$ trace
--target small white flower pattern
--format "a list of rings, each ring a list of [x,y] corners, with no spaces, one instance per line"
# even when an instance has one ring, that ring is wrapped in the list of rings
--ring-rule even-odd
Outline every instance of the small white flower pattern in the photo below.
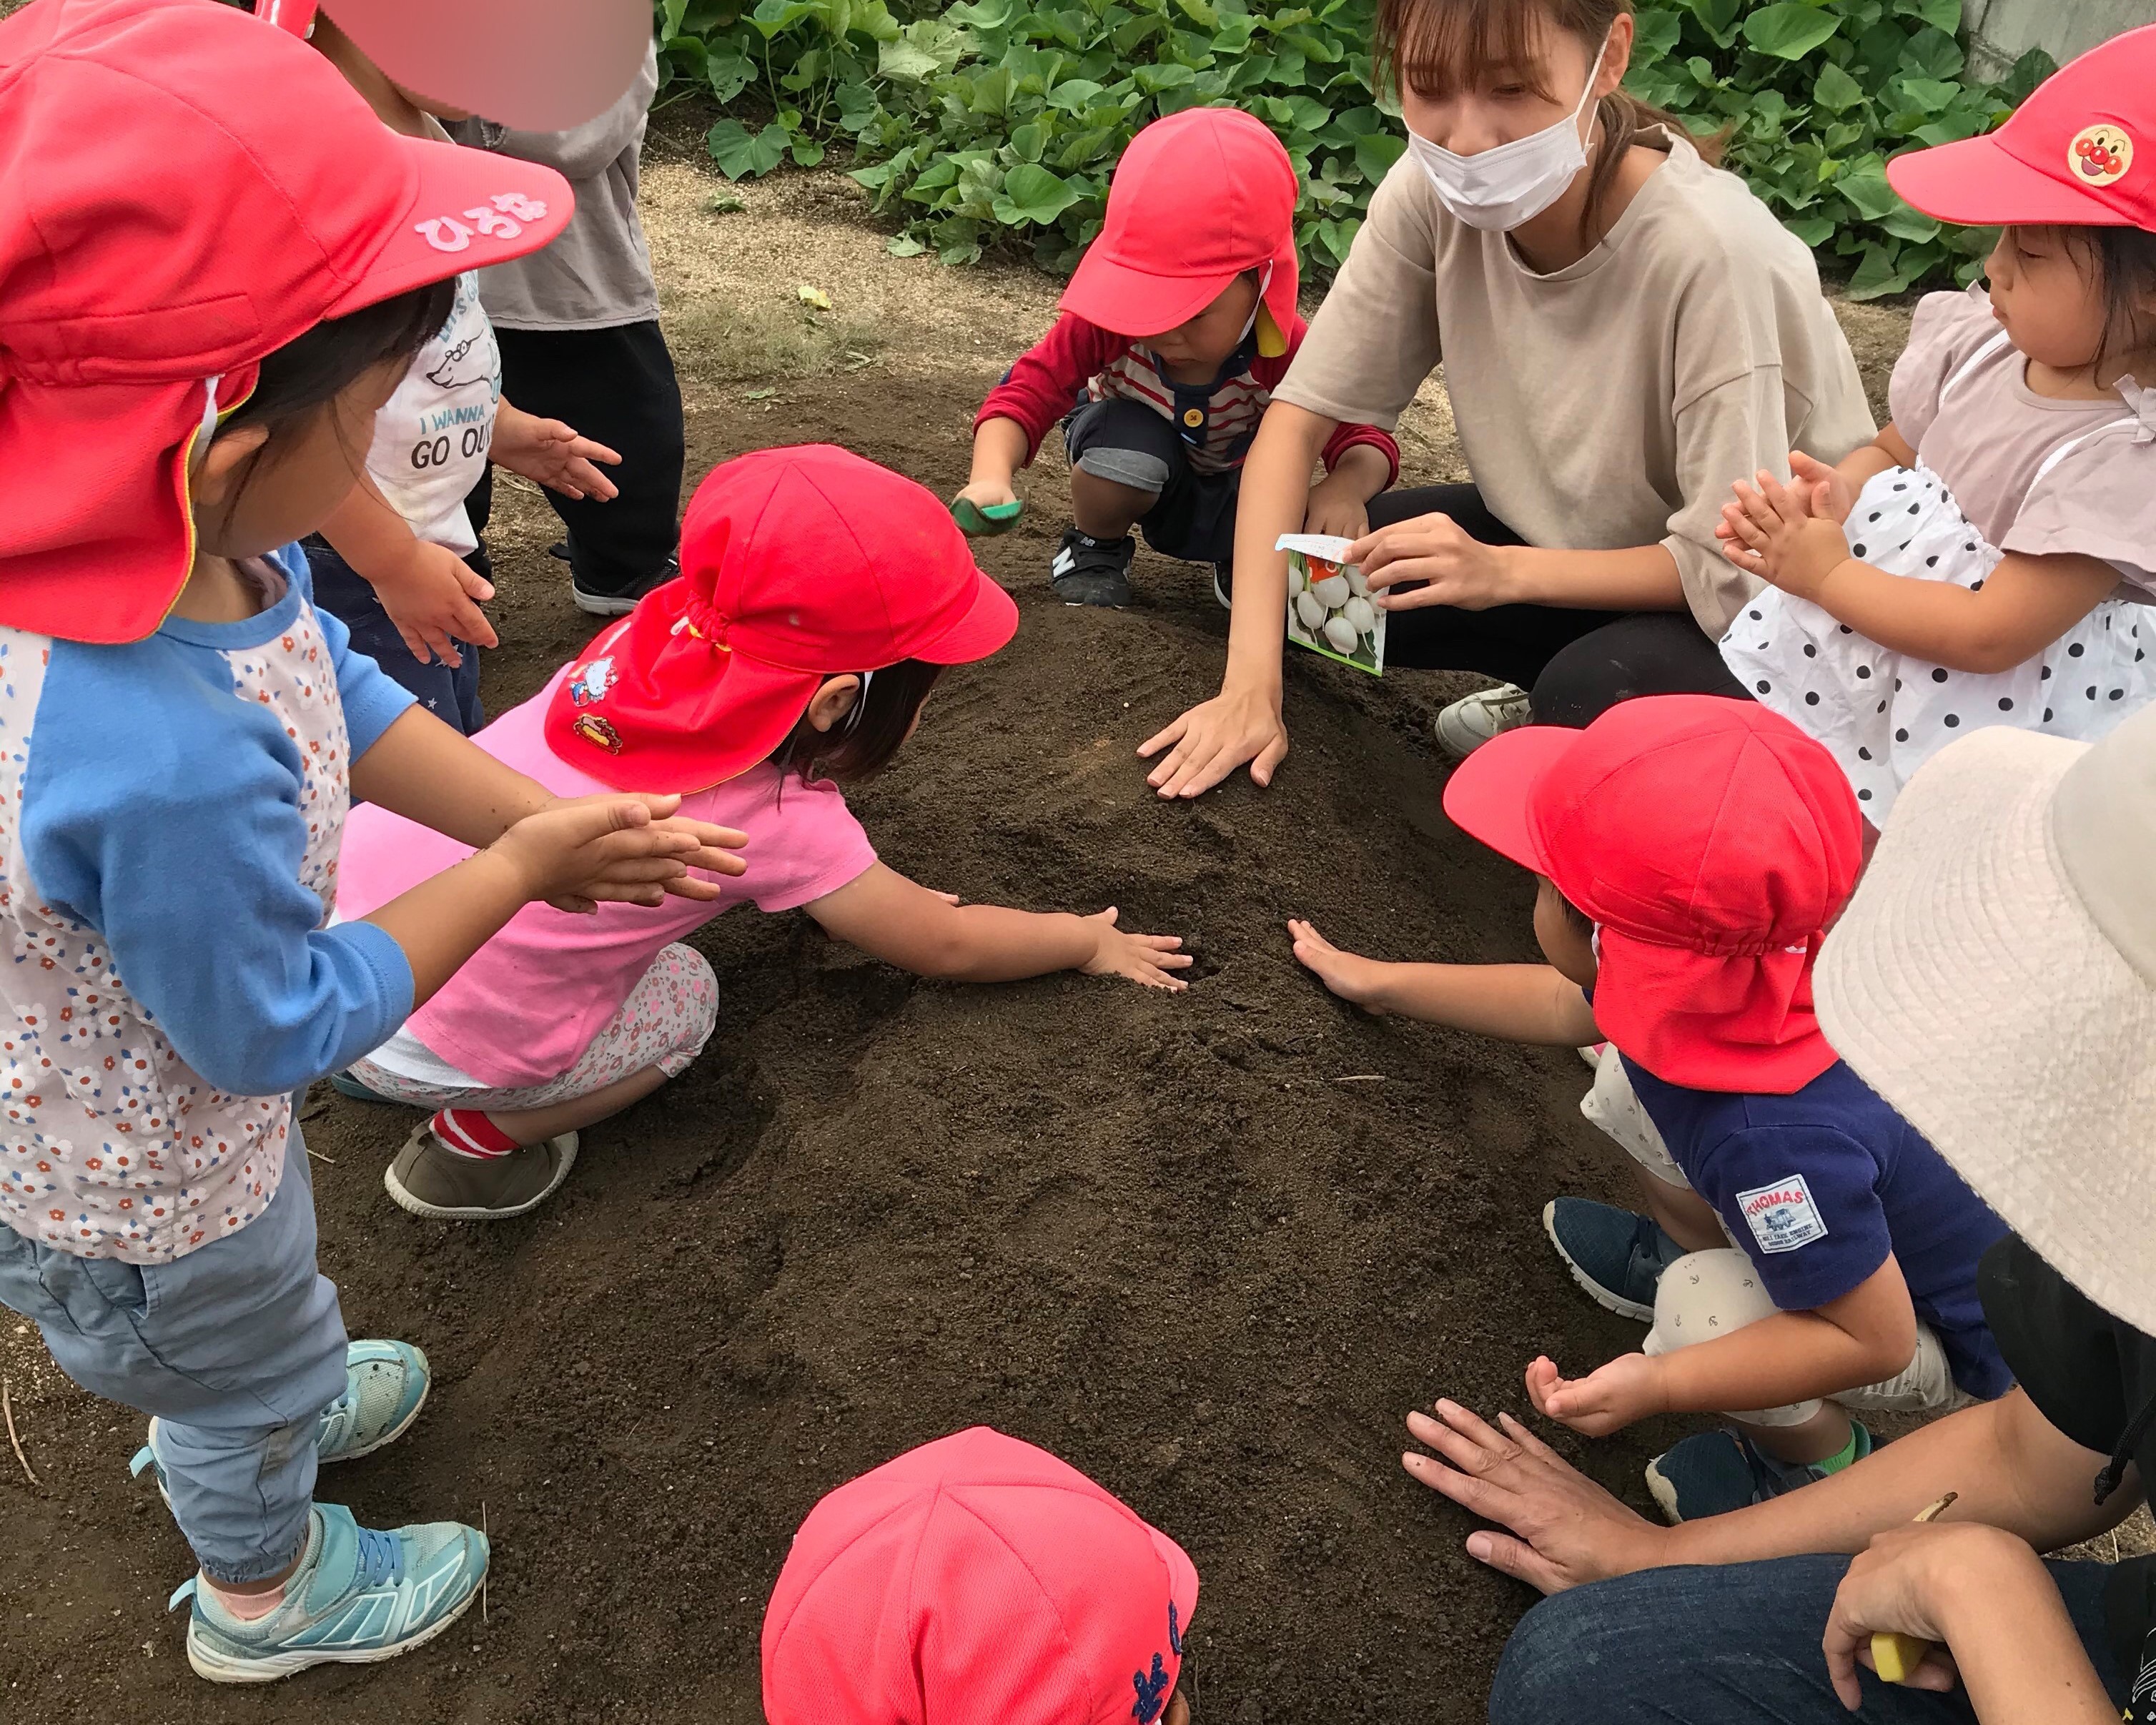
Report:
[[[187,1067],[145,1007],[130,995],[99,933],[44,902],[28,870],[18,819],[33,721],[51,655],[49,638],[0,628],[0,930],[8,943],[0,963],[0,1221],[73,1255],[150,1265],[168,1262],[254,1219],[280,1184],[291,1127],[290,1096],[241,1097],[218,1091]],[[349,802],[347,734],[329,651],[305,605],[290,630],[264,646],[227,654],[235,698],[272,709],[300,753],[300,809],[309,829],[300,880],[321,900],[325,922],[334,901],[337,853]]]

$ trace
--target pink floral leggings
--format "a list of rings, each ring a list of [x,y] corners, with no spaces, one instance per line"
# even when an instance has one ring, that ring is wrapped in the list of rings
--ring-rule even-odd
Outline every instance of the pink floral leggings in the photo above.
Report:
[[[549,1107],[587,1096],[654,1065],[670,1079],[683,1072],[702,1050],[716,1027],[717,979],[705,957],[686,945],[674,943],[664,947],[617,1013],[569,1070],[543,1084],[519,1089],[447,1088],[400,1076],[362,1059],[350,1070],[367,1087],[394,1100],[430,1109],[449,1106],[509,1111]]]

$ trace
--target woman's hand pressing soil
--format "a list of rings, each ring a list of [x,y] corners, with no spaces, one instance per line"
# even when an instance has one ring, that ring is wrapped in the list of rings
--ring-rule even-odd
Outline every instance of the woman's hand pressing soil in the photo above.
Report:
[[[1096,944],[1093,957],[1078,967],[1085,975],[1121,975],[1146,986],[1176,992],[1186,991],[1188,984],[1174,973],[1191,966],[1193,957],[1181,952],[1182,937],[1125,932],[1116,927],[1119,910],[1113,906],[1081,920],[1096,931]]]
[[[1404,1454],[1403,1466],[1416,1480],[1507,1532],[1478,1529],[1466,1541],[1466,1551],[1474,1558],[1549,1594],[1657,1564],[1668,1535],[1577,1471],[1511,1415],[1501,1415],[1496,1428],[1457,1404],[1440,1399],[1431,1415],[1413,1411],[1406,1417],[1409,1435],[1437,1455]]]

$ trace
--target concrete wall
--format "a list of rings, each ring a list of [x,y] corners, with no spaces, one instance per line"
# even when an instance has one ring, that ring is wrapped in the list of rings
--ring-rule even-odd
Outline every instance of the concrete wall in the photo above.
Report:
[[[2061,64],[2122,31],[2156,23],[2156,0],[1966,0],[1964,16],[1974,39],[1976,70],[1994,75],[2031,47],[2042,47]]]

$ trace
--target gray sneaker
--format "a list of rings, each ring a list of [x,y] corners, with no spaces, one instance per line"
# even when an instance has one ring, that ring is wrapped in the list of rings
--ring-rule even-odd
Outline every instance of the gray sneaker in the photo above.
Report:
[[[1434,727],[1439,746],[1455,760],[1462,760],[1496,735],[1532,721],[1529,692],[1511,684],[1502,684],[1450,704],[1438,714]]]
[[[416,1128],[384,1174],[384,1186],[393,1201],[411,1214],[437,1220],[488,1220],[521,1216],[538,1206],[564,1183],[579,1148],[577,1133],[569,1132],[500,1158],[483,1159],[459,1154],[441,1143],[427,1122]]]

